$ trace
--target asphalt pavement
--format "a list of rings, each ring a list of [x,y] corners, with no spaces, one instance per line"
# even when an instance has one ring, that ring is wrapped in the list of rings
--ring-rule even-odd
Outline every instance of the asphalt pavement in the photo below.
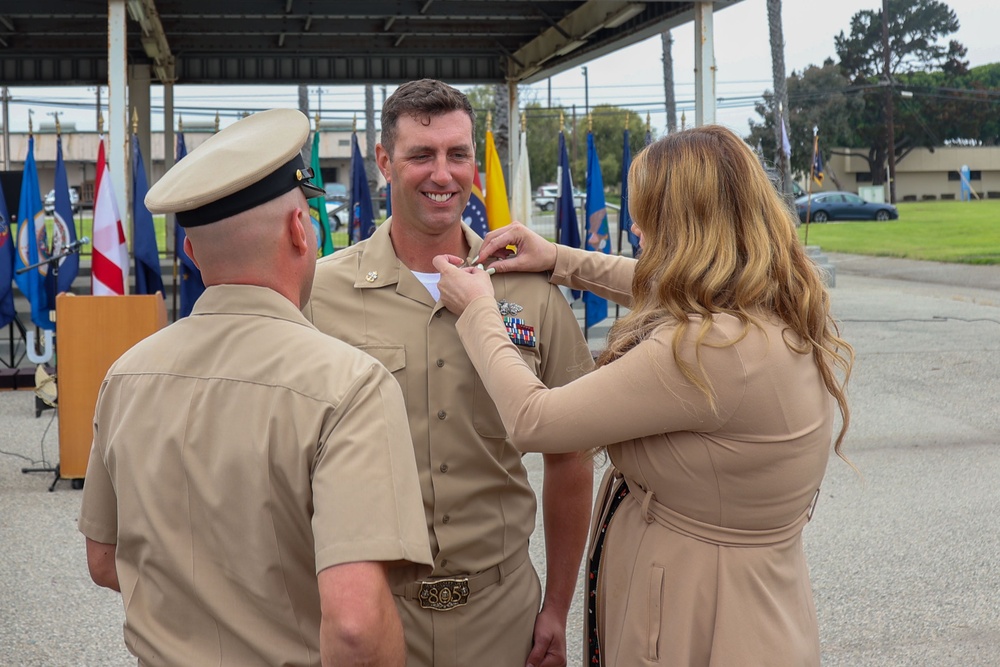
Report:
[[[1000,665],[1000,352],[1000,266],[968,266],[828,254],[836,270],[836,287],[831,289],[833,307],[845,338],[856,347],[857,361],[849,389],[853,420],[844,449],[861,474],[832,455],[816,513],[804,533],[820,625],[823,665],[833,667],[983,667]],[[0,391],[0,665],[116,667],[135,664],[122,643],[123,613],[119,595],[93,586],[86,571],[83,538],[75,528],[81,493],[64,480],[49,494],[52,473],[21,473],[22,467],[44,467],[58,461],[58,423],[51,409],[36,417],[32,393]],[[580,667],[581,594],[570,613],[570,666]],[[540,456],[525,457],[533,483],[541,484]],[[532,557],[544,572],[543,540],[532,540]]]

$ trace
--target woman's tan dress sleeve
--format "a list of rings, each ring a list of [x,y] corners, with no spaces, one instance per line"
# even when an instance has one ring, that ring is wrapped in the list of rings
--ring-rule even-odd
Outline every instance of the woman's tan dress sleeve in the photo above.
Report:
[[[637,261],[630,258],[572,248],[556,244],[557,256],[550,282],[579,290],[585,290],[629,308],[632,302],[632,281]]]
[[[671,345],[674,329],[666,326],[618,360],[561,387],[548,389],[533,375],[508,337],[495,302],[483,296],[473,302],[458,321],[457,329],[464,346],[496,404],[505,426],[515,446],[522,451],[567,452],[608,445],[652,434],[676,431],[712,431],[725,421],[742,398],[745,386],[745,373],[736,347],[704,348],[702,354],[708,371],[726,369],[726,382],[717,382],[719,413],[713,413],[705,396],[684,377],[674,362]]]

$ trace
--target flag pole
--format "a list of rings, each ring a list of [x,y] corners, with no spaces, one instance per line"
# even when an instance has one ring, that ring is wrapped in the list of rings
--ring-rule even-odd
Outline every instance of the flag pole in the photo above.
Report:
[[[813,130],[814,132],[813,154],[810,166],[810,176],[807,183],[807,211],[805,225],[804,245],[808,245],[808,238],[811,213],[811,197],[812,185],[815,174],[815,160],[818,147],[818,126],[814,126]]]

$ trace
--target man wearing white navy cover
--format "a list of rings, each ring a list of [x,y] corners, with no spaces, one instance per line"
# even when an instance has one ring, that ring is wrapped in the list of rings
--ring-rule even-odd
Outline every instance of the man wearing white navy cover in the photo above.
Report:
[[[296,110],[274,110],[257,113],[219,132],[173,167],[146,195],[150,211],[175,213],[187,233],[185,248],[201,270],[207,288],[190,315],[134,346],[111,367],[100,389],[79,527],[86,537],[88,562],[94,582],[122,592],[125,609],[125,642],[143,665],[273,666],[278,665],[403,665],[406,646],[387,580],[390,568],[404,564],[425,571],[431,560],[413,454],[400,388],[376,360],[316,330],[299,311],[311,291],[317,244],[306,199],[317,194],[299,153],[310,131],[307,118]]]

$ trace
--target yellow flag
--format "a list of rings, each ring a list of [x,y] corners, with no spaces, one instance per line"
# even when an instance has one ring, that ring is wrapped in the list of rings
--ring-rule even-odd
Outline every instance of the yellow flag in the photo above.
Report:
[[[485,160],[486,184],[485,200],[489,230],[494,230],[510,224],[511,220],[506,188],[503,174],[498,154],[496,149],[492,132],[488,130],[486,134]]]

